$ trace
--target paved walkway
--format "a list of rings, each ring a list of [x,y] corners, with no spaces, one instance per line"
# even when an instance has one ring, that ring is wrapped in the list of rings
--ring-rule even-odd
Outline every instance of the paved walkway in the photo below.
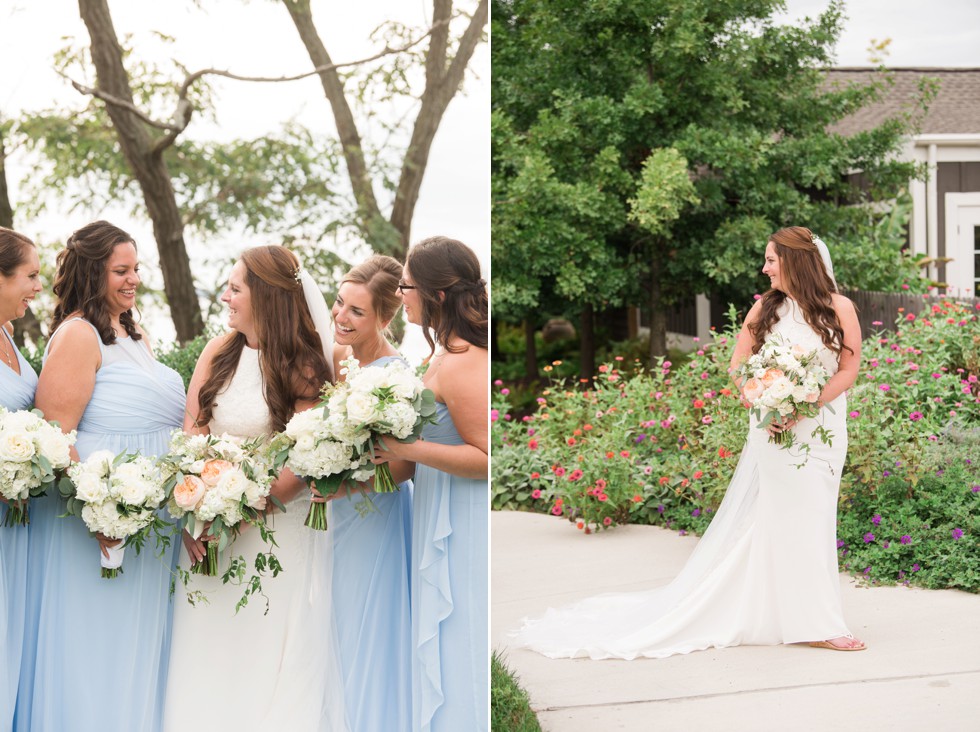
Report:
[[[587,537],[563,519],[528,512],[492,512],[491,643],[531,695],[531,701],[545,732],[605,732],[613,730],[643,730],[699,732],[787,732],[821,730],[864,732],[918,730],[980,731],[980,596],[956,591],[930,591],[900,587],[862,588],[848,575],[840,575],[845,613],[852,632],[869,643],[868,651],[841,653],[802,646],[742,647],[706,651],[659,660],[552,660],[527,650],[507,648],[507,632],[518,626],[521,618],[595,593],[647,588],[665,583],[680,569],[698,539],[654,527],[626,526]]]

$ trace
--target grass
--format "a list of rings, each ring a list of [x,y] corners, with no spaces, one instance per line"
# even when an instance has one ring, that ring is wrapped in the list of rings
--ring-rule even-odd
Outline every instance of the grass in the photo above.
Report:
[[[513,673],[508,670],[495,651],[491,660],[491,729],[497,732],[542,732],[535,713],[531,710],[527,692],[520,687]]]

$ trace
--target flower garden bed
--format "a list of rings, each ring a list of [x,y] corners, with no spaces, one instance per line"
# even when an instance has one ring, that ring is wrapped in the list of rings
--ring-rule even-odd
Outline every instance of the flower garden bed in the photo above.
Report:
[[[737,329],[732,325],[678,366],[664,359],[651,372],[618,358],[602,366],[592,383],[553,382],[540,390],[536,412],[518,419],[510,415],[506,385],[495,381],[491,416],[493,507],[548,512],[568,518],[584,535],[625,523],[652,523],[683,532],[703,532],[722,499],[747,434],[748,420],[727,371]],[[944,301],[918,317],[900,312],[897,332],[872,332],[863,341],[861,373],[848,396],[848,458],[842,475],[838,533],[841,567],[873,583],[899,583],[980,591],[980,309],[976,306]]]

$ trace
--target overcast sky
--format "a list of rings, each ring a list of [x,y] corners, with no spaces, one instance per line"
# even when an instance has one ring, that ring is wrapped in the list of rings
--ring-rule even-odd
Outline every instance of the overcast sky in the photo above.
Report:
[[[869,66],[868,48],[872,39],[891,39],[886,65],[896,67],[931,66],[980,67],[980,2],[976,0],[851,0],[845,4],[846,21],[837,49],[837,66]],[[788,0],[786,14],[778,16],[792,22],[807,16],[815,17],[828,7],[828,0]]]

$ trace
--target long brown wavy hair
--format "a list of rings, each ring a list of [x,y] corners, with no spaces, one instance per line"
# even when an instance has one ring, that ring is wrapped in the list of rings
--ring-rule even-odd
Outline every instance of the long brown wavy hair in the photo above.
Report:
[[[273,431],[281,431],[294,413],[296,400],[314,400],[325,382],[332,381],[332,367],[324,356],[320,337],[316,331],[297,276],[299,263],[295,255],[285,247],[274,245],[250,248],[240,255],[245,268],[245,283],[249,289],[252,313],[259,347],[259,361],[263,379],[263,396],[269,408]],[[199,412],[197,426],[203,426],[210,422],[217,396],[235,374],[246,339],[242,333],[234,331],[225,335],[213,359],[209,376],[201,388],[198,399]]]
[[[114,249],[118,244],[129,243],[136,247],[134,239],[126,232],[104,220],[98,220],[77,230],[68,238],[65,248],[57,256],[57,270],[52,288],[57,300],[50,332],[54,333],[63,321],[74,312],[78,312],[97,329],[104,345],[115,344],[116,338],[106,306],[108,282],[107,265]],[[120,325],[135,342],[142,338],[136,326],[131,308],[120,315]]]
[[[471,249],[459,241],[441,236],[436,236],[421,241],[409,250],[405,265],[410,274],[419,297],[421,323],[423,334],[433,354],[436,342],[450,352],[456,353],[466,351],[467,347],[450,347],[449,342],[454,336],[485,350],[488,345],[488,296],[485,281],[481,278],[479,260]],[[444,293],[444,299],[440,299],[439,293]]]
[[[794,226],[781,229],[770,236],[779,260],[779,272],[783,285],[788,292],[771,289],[762,296],[760,317],[748,327],[754,338],[753,353],[758,352],[771,329],[779,319],[778,310],[790,294],[799,306],[807,324],[820,335],[823,342],[827,347],[839,355],[845,346],[843,329],[833,305],[832,294],[838,292],[835,282],[828,273],[815,243],[813,234],[808,228]]]

